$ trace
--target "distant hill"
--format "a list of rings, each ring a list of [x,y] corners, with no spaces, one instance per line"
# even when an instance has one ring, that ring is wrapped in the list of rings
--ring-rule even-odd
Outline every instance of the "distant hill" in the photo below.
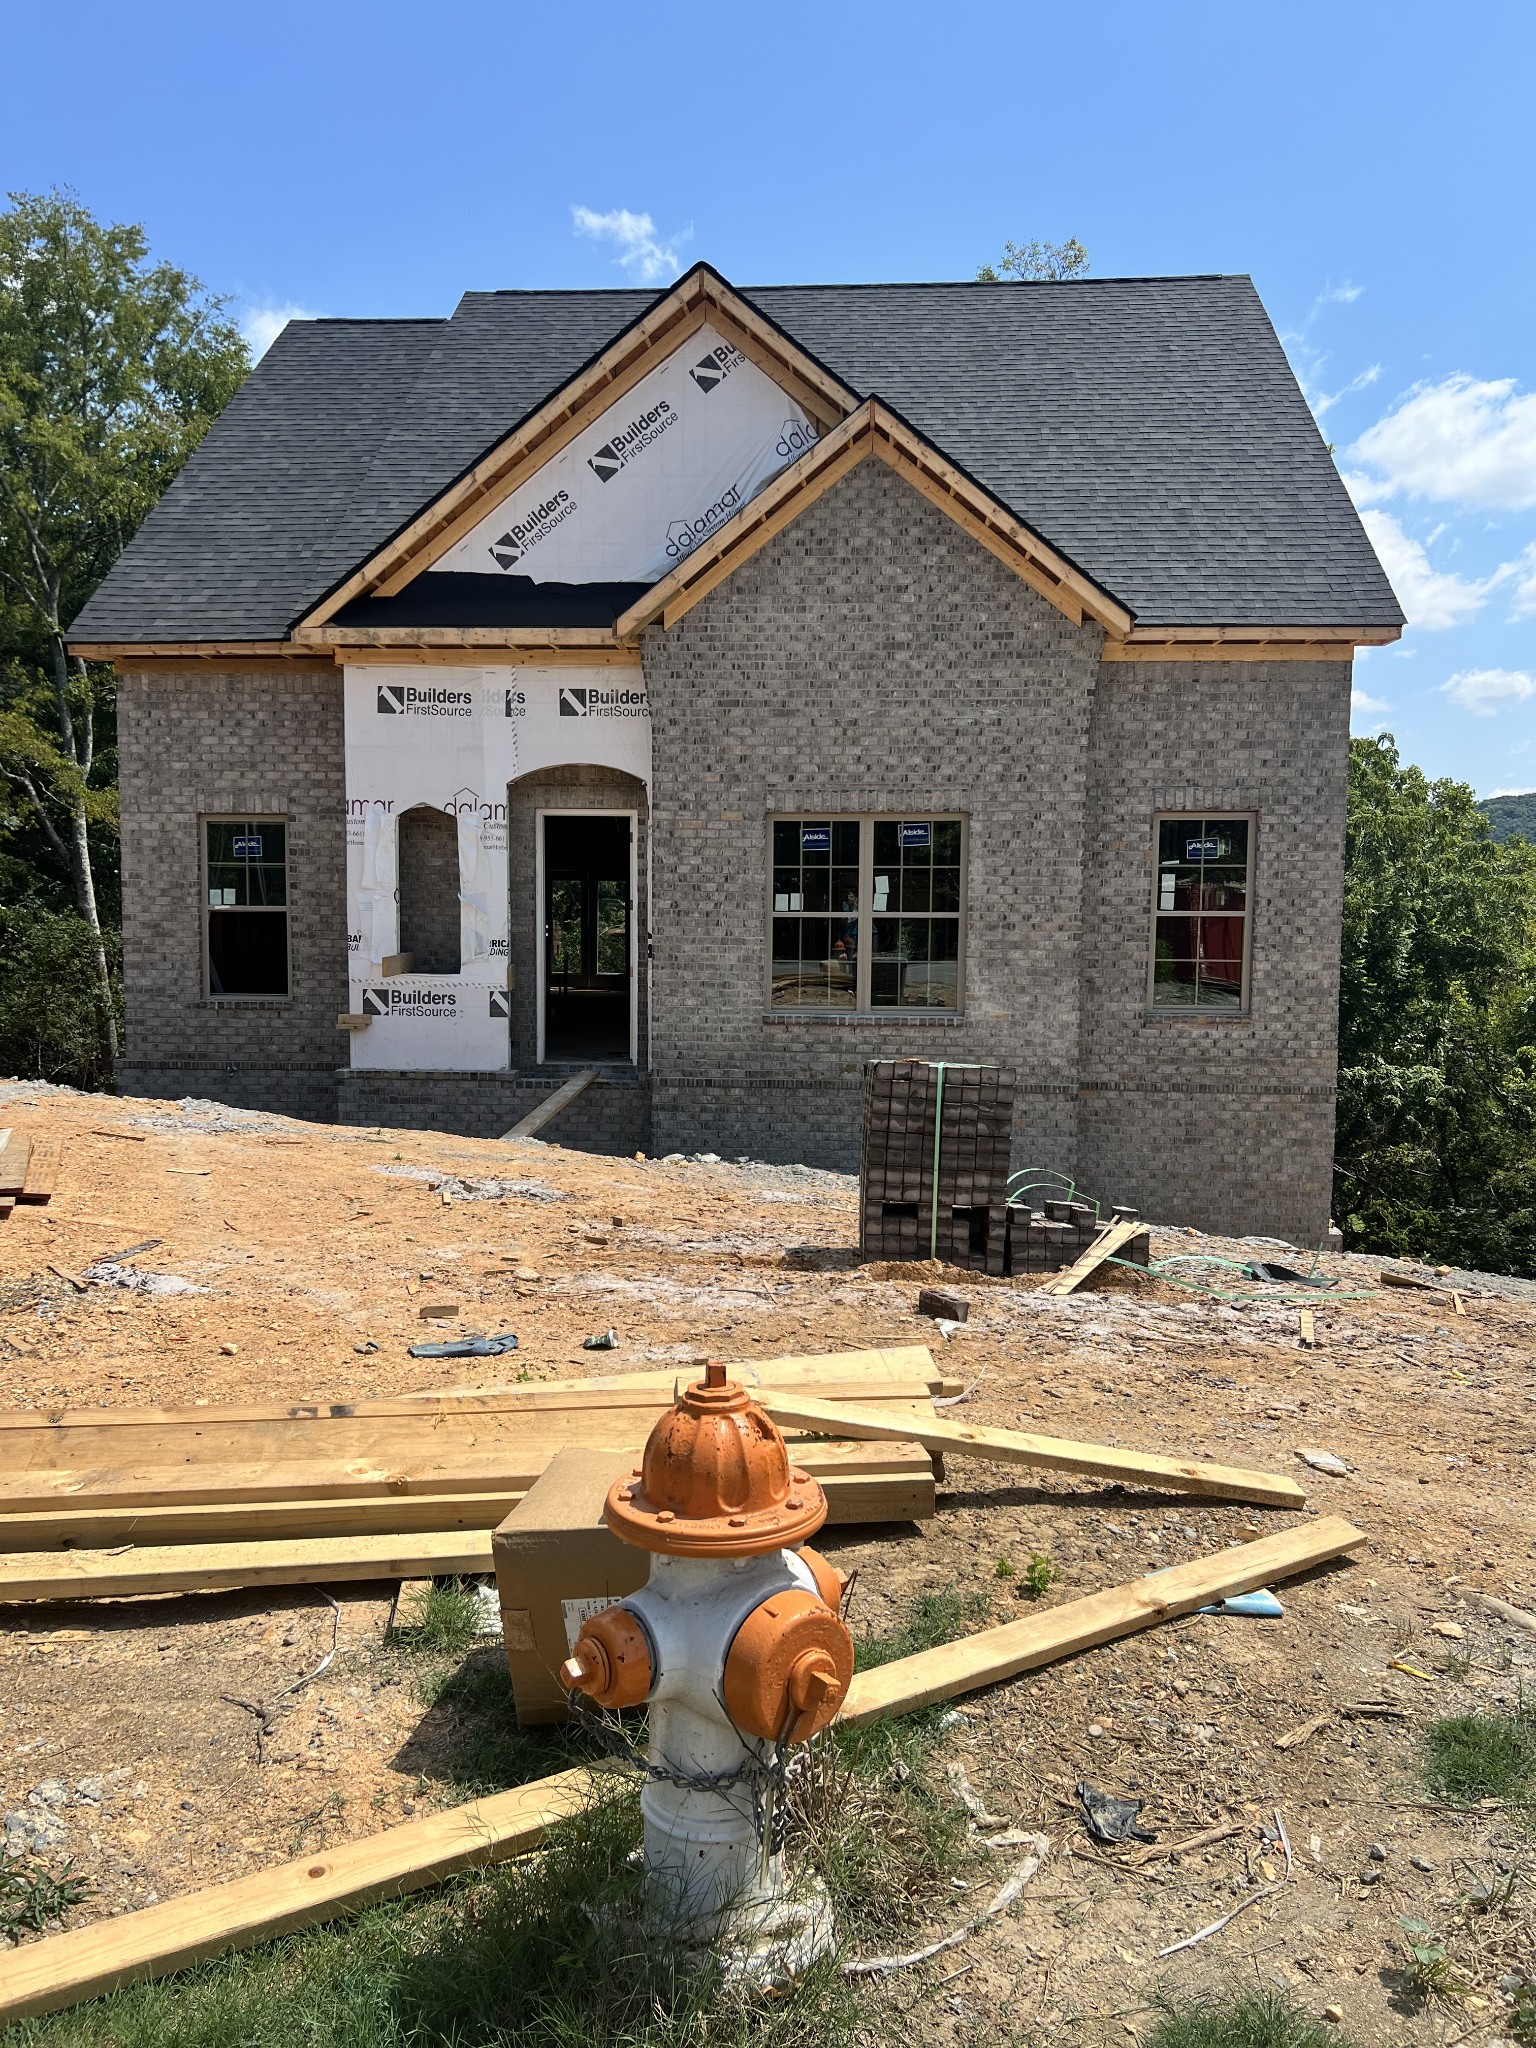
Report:
[[[1519,835],[1529,843],[1536,844],[1536,791],[1504,795],[1481,800],[1478,807],[1489,817],[1494,839],[1501,843]]]

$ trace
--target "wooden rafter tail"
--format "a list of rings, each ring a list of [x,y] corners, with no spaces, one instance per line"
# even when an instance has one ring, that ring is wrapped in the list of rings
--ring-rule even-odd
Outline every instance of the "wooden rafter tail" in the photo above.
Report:
[[[1243,1545],[1062,1605],[855,1676],[838,1719],[850,1725],[912,1711],[993,1684],[1227,1598],[1297,1574],[1356,1550],[1368,1539],[1340,1517],[1326,1517],[1275,1536]]]
[[[1307,1497],[1298,1482],[1285,1476],[959,1422],[936,1416],[884,1413],[874,1405],[835,1403],[795,1393],[767,1390],[758,1399],[778,1424],[861,1440],[909,1441],[935,1452],[985,1459],[1039,1469],[1079,1473],[1118,1483],[1291,1509],[1303,1507]]]
[[[253,1875],[27,1944],[0,1955],[0,2022],[47,2013],[138,1983],[439,1883],[467,1869],[503,1862],[540,1846],[553,1826],[582,1812],[598,1793],[593,1773],[574,1768],[524,1786],[281,1864]]]

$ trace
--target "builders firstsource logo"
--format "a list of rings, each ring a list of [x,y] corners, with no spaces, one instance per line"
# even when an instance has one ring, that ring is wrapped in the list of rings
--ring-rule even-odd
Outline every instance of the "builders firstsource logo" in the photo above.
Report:
[[[637,416],[588,458],[588,466],[601,481],[608,482],[676,423],[678,416],[668,400],[663,398],[647,411]]]
[[[608,689],[586,686],[560,686],[558,702],[559,714],[563,717],[590,718],[644,718],[650,716],[647,693],[642,689]]]
[[[545,501],[532,507],[519,518],[490,546],[488,551],[502,572],[509,572],[540,544],[551,532],[577,511],[577,504],[565,489],[560,489]]]
[[[689,375],[701,391],[709,393],[728,377],[745,359],[740,351],[730,343],[720,343],[690,368]]]
[[[474,697],[470,691],[392,684],[377,686],[376,714],[440,718],[469,718],[473,715]]]
[[[450,1023],[458,1021],[458,991],[405,987],[379,987],[363,989],[363,1013],[370,1016],[419,1017]]]

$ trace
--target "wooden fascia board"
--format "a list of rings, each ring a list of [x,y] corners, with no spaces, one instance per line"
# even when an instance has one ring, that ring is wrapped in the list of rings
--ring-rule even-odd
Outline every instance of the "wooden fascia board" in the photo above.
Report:
[[[712,317],[731,330],[731,340],[779,382],[783,382],[819,421],[841,417],[858,405],[856,395],[802,351],[712,272],[700,267],[523,424],[494,447],[441,496],[299,622],[294,637],[303,639],[354,597],[372,592],[391,596],[425,570],[526,479],[644,376],[664,352],[669,355]]]
[[[469,628],[437,627],[405,628],[354,628],[333,629],[323,636],[326,648],[346,657],[355,649],[395,650],[424,649],[559,649],[610,650],[621,645],[613,629],[596,627],[554,627],[516,631],[493,627]]]
[[[1358,646],[1389,644],[1401,637],[1401,628],[1393,626],[1238,626],[1232,627],[1192,626],[1188,627],[1136,627],[1123,641],[1106,642],[1102,658],[1107,661],[1159,661],[1350,660]]]
[[[212,661],[226,657],[258,657],[275,662],[314,659],[314,650],[285,640],[270,642],[251,641],[189,642],[68,642],[69,653],[85,660],[111,661],[121,664],[138,659],[194,659]]]
[[[1129,627],[1131,615],[1108,599],[1041,540],[987,496],[876,400],[870,399],[842,421],[809,452],[777,476],[713,536],[709,543],[659,582],[617,620],[616,633],[625,640],[660,617],[668,628],[859,462],[875,454],[1077,625],[1086,612],[1113,633]]]
[[[820,479],[858,446],[858,455],[837,472],[839,476],[870,451],[858,445],[869,440],[873,429],[873,405],[866,401],[808,451],[775,476],[705,543],[620,615],[614,627],[618,638],[626,640],[688,596],[690,604],[706,593],[699,587],[720,563],[732,568],[746,559],[810,503],[830,484]],[[773,523],[782,510],[788,518]]]
[[[521,643],[490,647],[480,646],[471,648],[409,647],[337,648],[335,663],[351,666],[373,665],[467,667],[499,665],[542,667],[640,667],[642,660],[639,648],[631,646],[576,648],[561,646],[537,646]]]

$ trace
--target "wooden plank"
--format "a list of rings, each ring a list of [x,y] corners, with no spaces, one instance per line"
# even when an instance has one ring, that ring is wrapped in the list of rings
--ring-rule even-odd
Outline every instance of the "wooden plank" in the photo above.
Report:
[[[62,1158],[62,1142],[56,1139],[44,1138],[34,1142],[23,1188],[17,1198],[23,1204],[46,1204],[55,1191]]]
[[[0,1489],[0,1542],[9,1550],[215,1541],[227,1536],[352,1535],[495,1527],[570,1438],[543,1442],[511,1470],[465,1479],[451,1472],[415,1475],[408,1491],[398,1482],[366,1487],[351,1474],[326,1475],[324,1467],[258,1470],[212,1467],[140,1473],[86,1487],[80,1474],[46,1474],[54,1484],[38,1485],[30,1475],[11,1475]],[[933,1469],[929,1455],[913,1442],[803,1442],[789,1438],[796,1464],[824,1485],[833,1520],[923,1519],[932,1513]],[[581,1438],[586,1448],[611,1448],[617,1463],[638,1458],[645,1432],[617,1433],[609,1444],[597,1436]],[[882,1488],[890,1495],[890,1513],[873,1512]]]
[[[484,1389],[439,1390],[350,1402],[235,1405],[173,1408],[28,1409],[0,1411],[0,1439],[86,1428],[149,1428],[196,1431],[241,1424],[316,1423],[393,1418],[434,1425],[492,1417],[588,1410],[599,1402],[606,1407],[667,1405],[677,1382],[688,1377],[686,1369],[670,1368]],[[921,1382],[930,1392],[945,1387],[928,1346],[916,1345],[732,1362],[728,1371],[748,1387],[837,1388],[837,1398],[886,1397],[888,1382]],[[26,1460],[0,1457],[0,1462],[12,1464]]]
[[[19,1197],[25,1185],[32,1149],[31,1138],[13,1132],[0,1156],[0,1196],[10,1197],[13,1202]]]
[[[532,1137],[563,1111],[568,1105],[599,1079],[599,1070],[589,1068],[580,1072],[567,1081],[500,1137],[502,1142]]]
[[[1353,1551],[1367,1538],[1341,1517],[1326,1517],[1027,1617],[856,1675],[838,1719],[854,1724],[906,1712],[989,1685],[1195,1610],[1203,1605],[1249,1591]]]
[[[252,1875],[9,1950],[0,1956],[0,2022],[54,2011],[132,1984],[171,1974],[202,1961],[441,1882],[458,1871],[508,1860],[540,1845],[550,1827],[580,1812],[593,1798],[596,1782],[589,1771],[575,1769],[282,1864]]]
[[[1105,1260],[1113,1256],[1147,1227],[1139,1220],[1130,1219],[1111,1225],[1067,1270],[1051,1277],[1036,1292],[1055,1297],[1069,1295],[1098,1269]]]
[[[778,1423],[854,1437],[912,1441],[931,1451],[950,1452],[1050,1470],[1072,1471],[1128,1484],[1295,1509],[1305,1505],[1305,1491],[1290,1477],[1000,1429],[902,1413],[883,1415],[874,1405],[848,1407],[803,1396],[768,1391],[761,1403]]]
[[[121,1553],[72,1550],[0,1554],[0,1603],[216,1590],[229,1588],[489,1573],[494,1569],[489,1531],[470,1531],[138,1547]]]

